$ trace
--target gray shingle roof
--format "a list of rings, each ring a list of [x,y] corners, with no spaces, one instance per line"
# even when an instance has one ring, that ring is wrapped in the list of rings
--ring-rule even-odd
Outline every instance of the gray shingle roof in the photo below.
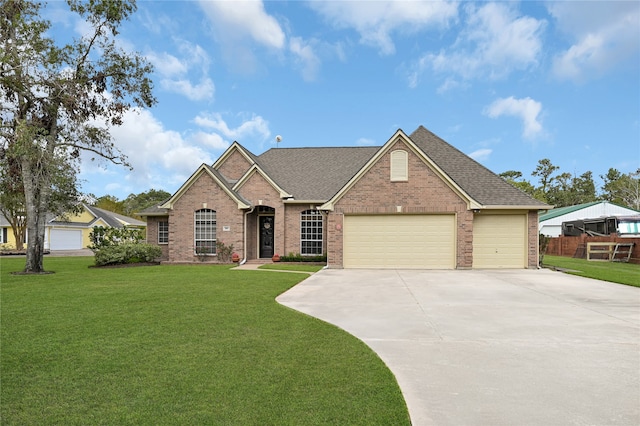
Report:
[[[258,164],[271,178],[278,185],[298,200],[317,200],[326,201],[335,195],[366,163],[381,147],[321,147],[319,148],[273,148],[258,156]]]
[[[548,205],[533,198],[508,183],[503,179],[440,138],[422,126],[417,129],[409,137],[425,154],[461,188],[470,196],[479,203],[486,206],[537,206],[541,209],[549,208]]]

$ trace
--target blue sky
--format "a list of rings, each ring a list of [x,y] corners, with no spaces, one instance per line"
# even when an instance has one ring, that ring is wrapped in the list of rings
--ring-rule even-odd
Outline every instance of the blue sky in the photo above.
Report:
[[[213,163],[235,139],[257,155],[276,146],[275,135],[282,135],[281,147],[383,145],[399,127],[409,134],[421,124],[496,173],[517,169],[535,185],[536,179],[530,175],[541,158],[548,158],[563,171],[578,175],[591,170],[597,184],[611,166],[626,174],[640,168],[640,1],[485,2],[278,1],[138,1],[138,12],[122,28],[118,43],[145,56],[156,67],[153,75],[157,107],[127,114],[124,125],[111,131],[116,144],[128,157],[135,170],[85,160],[80,172],[84,191],[98,196],[109,194],[121,198],[153,188],[174,192],[201,163]],[[82,34],[85,26],[66,11],[62,2],[52,2],[44,12],[52,21],[54,34]]]

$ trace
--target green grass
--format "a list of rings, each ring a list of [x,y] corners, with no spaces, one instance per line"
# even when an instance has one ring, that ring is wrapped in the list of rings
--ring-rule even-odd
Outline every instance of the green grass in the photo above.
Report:
[[[8,273],[23,269],[25,259],[1,258],[0,263],[1,328],[0,341],[0,417],[2,424],[129,425],[221,424],[226,425],[396,425],[409,424],[408,412],[395,378],[378,357],[362,342],[335,327],[276,304],[275,297],[307,276],[303,274],[229,270],[227,266],[155,266],[114,269],[88,268],[93,258],[45,258],[45,268],[57,272],[49,275],[15,276]]]
[[[568,269],[568,273],[581,276],[633,286],[640,287],[640,265],[628,263],[600,261],[588,261],[584,259],[580,259],[558,256],[545,255],[543,259],[543,266],[550,267],[555,267],[564,269]]]
[[[313,273],[317,272],[324,267],[319,265],[291,264],[277,263],[271,264],[266,264],[259,266],[259,269],[281,270],[292,271],[308,272]]]

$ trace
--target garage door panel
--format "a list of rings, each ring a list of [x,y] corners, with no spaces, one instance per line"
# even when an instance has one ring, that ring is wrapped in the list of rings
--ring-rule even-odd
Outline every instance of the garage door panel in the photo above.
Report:
[[[526,234],[526,216],[522,214],[515,215],[478,215],[474,218],[473,257],[473,268],[524,268],[526,264],[527,241]]]
[[[50,250],[75,250],[83,248],[82,245],[82,230],[56,229],[52,229],[50,233]]]
[[[455,215],[368,215],[366,216],[345,216],[344,237],[344,265],[348,268],[440,268],[451,269],[455,267]]]

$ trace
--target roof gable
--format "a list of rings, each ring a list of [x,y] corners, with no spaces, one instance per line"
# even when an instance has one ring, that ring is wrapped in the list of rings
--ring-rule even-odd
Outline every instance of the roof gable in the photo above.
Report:
[[[245,158],[250,165],[256,162],[256,156],[235,140],[228,149],[216,160],[212,166],[212,168],[218,170],[227,159],[232,156],[233,153],[237,152]]]
[[[367,162],[333,197],[320,207],[320,209],[327,210],[332,210],[337,202],[374,166],[380,159],[384,155],[395,145],[400,141],[407,147],[420,157],[442,180],[464,199],[471,208],[476,208],[476,204],[473,199],[469,198],[462,189],[458,187],[455,183],[450,181],[444,173],[428,158],[400,128],[383,146],[378,149],[375,154]]]
[[[175,204],[202,174],[208,174],[225,193],[237,203],[239,209],[246,209],[250,208],[250,204],[242,197],[234,191],[227,180],[214,168],[203,163],[179,189],[164,203],[158,206],[159,209],[172,209]]]
[[[537,209],[548,209],[552,207],[530,196],[507,182],[502,178],[457,149],[440,138],[422,126],[417,129],[409,137],[439,169],[471,198],[479,203],[481,208],[514,208]]]
[[[279,194],[280,198],[290,198],[293,196],[287,192],[276,183],[273,180],[268,174],[263,171],[261,167],[256,164],[254,164],[238,181],[233,187],[233,191],[239,191],[250,178],[256,173],[263,177]]]

